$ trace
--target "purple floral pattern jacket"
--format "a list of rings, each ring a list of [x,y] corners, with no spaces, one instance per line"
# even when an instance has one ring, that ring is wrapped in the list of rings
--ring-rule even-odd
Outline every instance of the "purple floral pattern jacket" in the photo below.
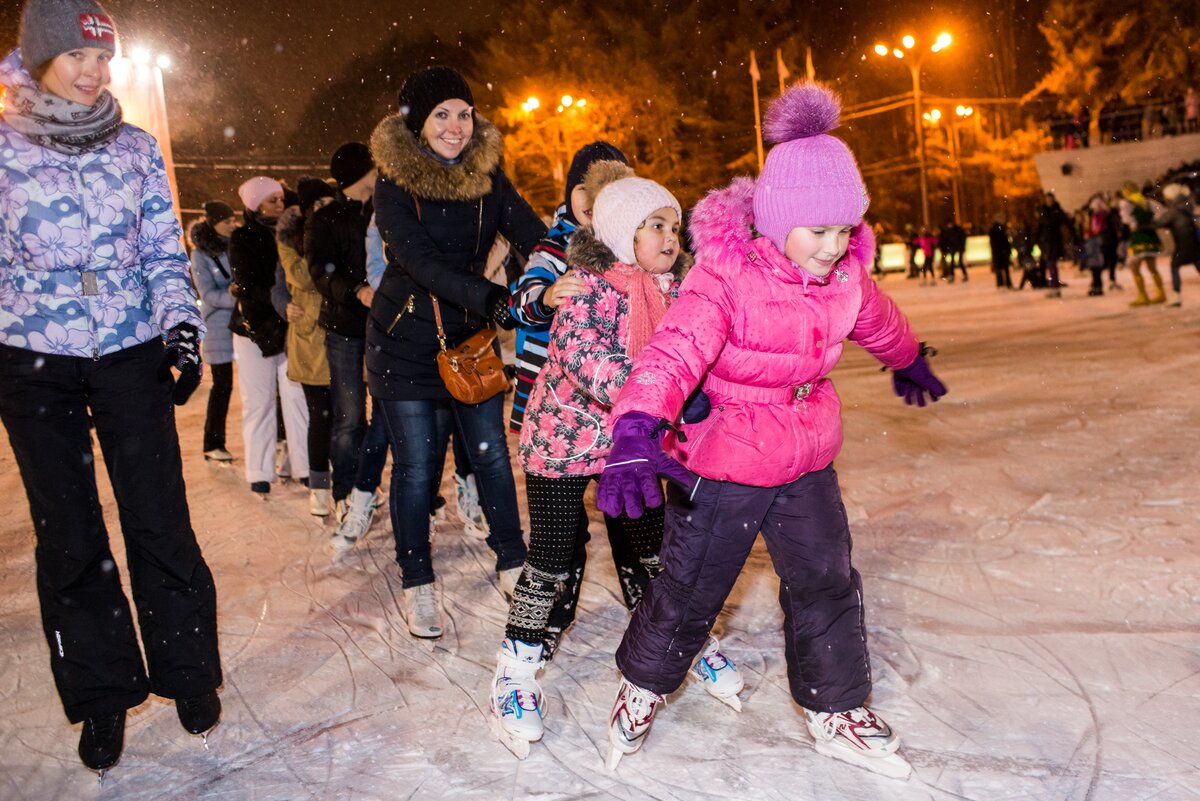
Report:
[[[204,331],[173,206],[162,154],[154,137],[127,123],[113,142],[98,150],[75,156],[62,154],[32,142],[0,118],[0,344],[45,353],[97,358],[148,341],[182,322]],[[32,81],[15,52],[0,64],[0,84]]]

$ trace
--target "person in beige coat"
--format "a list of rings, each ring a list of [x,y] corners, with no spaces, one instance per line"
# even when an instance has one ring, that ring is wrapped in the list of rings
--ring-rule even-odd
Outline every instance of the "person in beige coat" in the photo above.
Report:
[[[297,187],[301,205],[290,207],[281,215],[276,233],[279,254],[291,299],[288,308],[289,327],[287,335],[288,377],[302,386],[309,415],[308,443],[310,513],[318,517],[328,516],[330,509],[330,447],[331,437],[330,374],[325,345],[325,331],[317,324],[322,300],[313,283],[304,254],[304,222],[310,214],[332,201],[334,193],[329,184],[314,178],[302,178]]]

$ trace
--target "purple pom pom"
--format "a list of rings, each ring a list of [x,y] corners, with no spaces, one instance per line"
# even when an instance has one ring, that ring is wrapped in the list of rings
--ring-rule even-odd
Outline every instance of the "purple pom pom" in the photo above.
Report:
[[[825,85],[815,82],[804,82],[793,86],[770,104],[765,115],[764,130],[766,139],[774,144],[828,133],[838,126],[841,104],[839,97]]]

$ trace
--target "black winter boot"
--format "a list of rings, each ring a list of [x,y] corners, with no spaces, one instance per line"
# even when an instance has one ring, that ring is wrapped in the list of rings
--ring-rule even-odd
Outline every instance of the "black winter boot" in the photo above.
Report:
[[[126,715],[125,710],[119,712],[85,719],[78,749],[79,755],[84,765],[90,769],[102,772],[116,764],[122,754]]]

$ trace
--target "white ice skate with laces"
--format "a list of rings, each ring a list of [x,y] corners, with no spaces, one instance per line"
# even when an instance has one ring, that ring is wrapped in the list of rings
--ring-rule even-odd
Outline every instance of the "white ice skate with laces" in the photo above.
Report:
[[[501,645],[489,703],[490,722],[492,730],[504,746],[520,759],[526,759],[530,750],[530,743],[540,740],[544,733],[544,695],[535,675],[544,667],[543,646],[506,638]]]
[[[689,677],[700,683],[709,694],[739,712],[743,710],[738,694],[744,687],[744,681],[733,662],[719,650],[719,640],[710,635],[706,645],[689,670]]]
[[[817,752],[892,778],[907,779],[911,773],[911,766],[898,752],[899,738],[884,721],[865,707],[858,707],[851,710],[833,713],[805,711],[807,726],[815,740]]]
[[[623,677],[610,715],[609,738],[610,748],[607,766],[610,771],[615,770],[622,756],[637,752],[642,746],[652,724],[654,715],[659,704],[663,703],[663,697],[659,695],[639,687]]]

